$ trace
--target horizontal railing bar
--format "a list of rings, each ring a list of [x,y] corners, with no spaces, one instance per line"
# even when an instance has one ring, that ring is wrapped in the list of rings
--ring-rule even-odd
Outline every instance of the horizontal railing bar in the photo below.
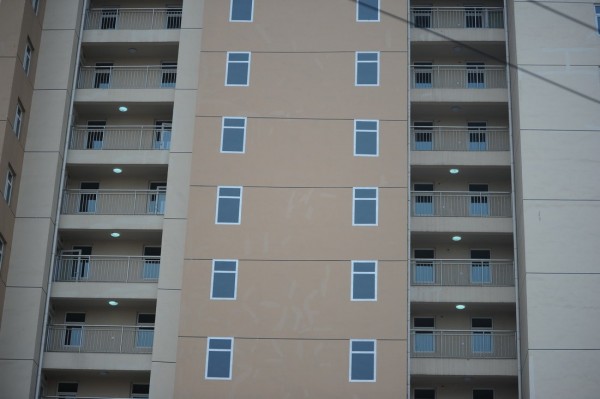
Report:
[[[123,65],[121,66],[80,66],[80,69],[85,70],[106,70],[113,69],[111,70],[126,69],[144,69],[142,70],[153,69],[161,70],[176,71],[176,65],[171,66],[153,65]]]
[[[424,329],[416,328],[412,328],[410,332],[421,331],[426,331],[443,334],[444,333],[459,333],[462,335],[470,335],[474,332],[478,332],[483,331],[491,333],[492,335],[503,334],[514,334],[517,332],[514,330],[499,330],[473,329],[469,330],[461,329],[432,329],[422,328]]]
[[[108,10],[120,12],[121,11],[174,11],[179,9],[173,8],[139,8],[109,7],[104,8],[100,7],[102,8],[91,8],[87,11],[103,11]]]
[[[485,11],[488,10],[501,11],[504,9],[501,7],[496,7],[474,6],[469,7],[467,6],[463,7],[451,6],[446,7],[434,6],[410,6],[411,11],[416,10],[454,10],[460,11],[471,10],[481,10]]]
[[[510,192],[506,192],[484,191],[411,191],[411,193],[427,195],[432,195],[436,196],[443,195],[471,196],[478,195],[499,194],[502,195],[510,195]]]
[[[90,259],[100,258],[105,259],[146,259],[159,260],[162,258],[159,256],[145,256],[141,255],[131,256],[107,255],[60,255],[58,259],[66,259],[70,258],[75,259],[79,259],[83,258]]]
[[[160,193],[164,193],[166,190],[139,190],[117,189],[100,189],[96,190],[76,189],[65,189],[64,192],[67,193],[79,193],[88,194],[92,193],[103,194],[110,194],[112,193],[119,194],[132,193],[130,194],[137,193],[151,194]]]
[[[475,258],[455,259],[433,258],[412,258],[412,261],[431,261],[435,262],[436,261],[448,263],[453,262],[469,262],[474,261],[474,262],[478,261],[499,262],[512,262],[515,260],[511,259],[493,259],[485,258],[487,259],[479,258]]]

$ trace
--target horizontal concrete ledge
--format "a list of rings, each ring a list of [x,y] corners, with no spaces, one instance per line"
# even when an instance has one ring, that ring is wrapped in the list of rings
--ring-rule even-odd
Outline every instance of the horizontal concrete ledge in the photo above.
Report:
[[[62,214],[60,219],[59,228],[66,229],[89,230],[87,229],[98,230],[162,230],[163,220],[163,215],[92,215],[88,214],[74,215],[66,215]]]
[[[482,102],[486,102],[495,103],[508,101],[508,90],[499,88],[493,89],[442,88],[420,89],[410,89],[410,97],[412,102],[451,102],[455,103]]]
[[[126,283],[104,282],[53,282],[51,297],[57,298],[114,299],[157,299],[157,283]]]
[[[429,165],[452,166],[462,165],[467,166],[510,166],[510,155],[509,151],[413,151],[411,153],[411,165]]]
[[[489,233],[512,233],[512,218],[508,217],[499,217],[495,218],[489,217],[445,217],[411,216],[411,230],[415,232],[445,232],[452,233],[456,232]]]
[[[467,376],[517,376],[517,359],[456,359],[424,358],[411,358],[411,375]]]
[[[422,41],[431,42],[459,41],[464,42],[504,42],[505,38],[504,29],[484,29],[462,28],[431,28],[427,29],[413,28],[411,30],[411,41],[414,42]]]
[[[515,287],[463,286],[411,286],[410,302],[438,303],[442,302],[455,303],[515,303],[516,299]]]
[[[151,164],[162,165],[167,165],[169,158],[169,150],[69,150],[67,160],[69,164],[93,165],[104,164],[135,165],[140,164],[147,165]]]
[[[174,88],[120,89],[117,88],[113,89],[77,89],[75,92],[75,102],[106,102],[110,103],[125,102],[133,103],[158,102],[174,102],[175,92]]]
[[[54,352],[46,352],[44,357],[43,368],[48,369],[73,370],[95,370],[138,371],[149,371],[151,367],[151,354],[123,354],[101,353],[76,353]]]
[[[84,30],[83,39],[83,43],[153,43],[157,42],[162,43],[175,43],[179,42],[180,34],[180,29],[176,29],[128,30]]]

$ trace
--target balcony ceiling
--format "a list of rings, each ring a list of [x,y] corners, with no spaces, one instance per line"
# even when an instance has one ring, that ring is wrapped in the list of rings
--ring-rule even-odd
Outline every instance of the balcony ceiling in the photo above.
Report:
[[[515,377],[501,376],[411,376],[411,385],[427,387],[434,385],[453,384],[459,384],[470,383],[474,386],[485,387],[501,386],[505,388],[510,385],[514,385],[516,390],[517,378]]]
[[[433,121],[435,125],[439,125],[441,121],[455,118],[459,118],[474,121],[484,121],[492,119],[502,119],[507,121],[503,125],[508,127],[508,108],[507,103],[468,103],[462,102],[458,104],[436,102],[434,103],[420,102],[411,104],[411,117],[412,121]]]
[[[425,316],[442,315],[447,318],[478,317],[483,316],[498,317],[502,313],[508,314],[514,317],[515,311],[515,303],[474,303],[464,302],[466,309],[462,310],[457,310],[454,303],[435,303],[411,303],[411,312],[412,316]]]
[[[106,180],[143,178],[147,180],[158,181],[167,179],[167,165],[134,165],[120,164],[119,167],[124,171],[118,175],[111,172],[115,165],[111,164],[99,165],[93,164],[91,165],[78,165],[68,168],[68,175],[70,179],[79,180]]]
[[[473,62],[483,62],[493,64],[501,64],[505,59],[505,42],[489,42],[481,43],[471,42],[462,44],[448,41],[450,42],[420,42],[411,44],[411,59],[415,62],[423,62],[432,61],[436,64],[442,64],[449,65],[460,64],[466,61]]]
[[[512,247],[513,243],[512,234],[492,233],[485,234],[483,233],[461,233],[462,240],[457,243],[452,241],[451,238],[454,234],[446,233],[441,233],[421,232],[423,233],[411,232],[411,248],[430,248],[434,247],[438,248],[438,252],[436,256],[439,258],[447,258],[441,250],[445,247],[452,248],[485,248]]]
[[[112,116],[113,117],[117,115],[121,116],[125,115],[129,117],[144,116],[167,115],[172,115],[173,109],[173,103],[136,103],[130,102],[126,103],[116,102],[105,102],[101,103],[85,102],[75,103],[75,109],[79,119],[107,119]],[[125,105],[129,108],[126,114],[119,112],[118,109],[120,105]]]
[[[76,307],[80,309],[85,309],[86,312],[100,311],[101,312],[121,312],[127,310],[132,310],[136,311],[141,310],[145,311],[156,307],[156,300],[128,299],[118,298],[119,304],[115,307],[108,305],[107,300],[105,299],[90,299],[56,298],[52,298],[52,304],[54,311],[63,310],[71,311]],[[81,285],[86,283],[77,283]]]
[[[435,181],[454,182],[469,182],[473,183],[482,182],[510,182],[510,168],[507,166],[483,166],[461,167],[460,172],[456,175],[450,175],[448,166],[440,166],[420,165],[411,167],[411,180],[414,182],[431,182]]]
[[[72,381],[82,380],[92,378],[97,379],[100,383],[111,384],[116,384],[112,379],[117,378],[120,380],[132,381],[138,383],[144,383],[145,380],[149,382],[150,372],[136,371],[130,371],[112,370],[108,371],[104,370],[83,370],[71,369],[67,370],[47,369],[43,372],[47,380]]]
[[[71,242],[77,245],[91,245],[98,242],[107,241],[123,243],[124,242],[135,242],[140,244],[140,249],[144,243],[161,243],[162,231],[158,230],[154,231],[150,230],[124,230],[120,229],[121,237],[114,239],[110,237],[110,233],[114,230],[96,230],[88,229],[82,230],[71,229],[67,230],[61,230],[60,235],[61,242]]]
[[[102,43],[86,44],[82,47],[83,54],[82,56],[84,60],[94,60],[101,59],[114,61],[117,64],[144,64],[137,61],[137,59],[150,58],[157,58],[163,60],[177,60],[178,50],[177,44],[140,43],[126,42],[128,43],[114,43],[106,44]],[[137,50],[133,53],[129,52],[130,47]]]

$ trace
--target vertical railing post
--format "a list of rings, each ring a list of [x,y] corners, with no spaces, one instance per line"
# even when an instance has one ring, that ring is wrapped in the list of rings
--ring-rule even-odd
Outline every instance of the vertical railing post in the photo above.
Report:
[[[123,343],[124,327],[125,326],[121,326],[121,333],[119,349],[119,353],[123,353],[122,349]]]
[[[141,150],[143,149],[143,136],[144,128],[143,124],[140,128],[139,141],[138,149]]]
[[[125,279],[126,284],[127,283],[129,282],[130,270],[131,265],[130,262],[131,258],[129,255],[127,258],[126,281]]]

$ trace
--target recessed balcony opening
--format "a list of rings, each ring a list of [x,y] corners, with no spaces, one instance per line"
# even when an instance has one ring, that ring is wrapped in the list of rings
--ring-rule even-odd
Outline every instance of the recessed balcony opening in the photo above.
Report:
[[[106,6],[104,2],[95,1],[91,1],[86,12],[84,30],[118,31],[121,30],[169,30],[181,28],[182,10],[181,2],[175,2],[166,7],[163,2],[150,1],[144,2],[144,7],[133,8],[127,7]]]
[[[101,398],[106,399],[129,398],[148,398],[150,375],[149,371],[91,370],[57,370],[45,369],[43,377],[43,386],[41,399],[78,398]]]

